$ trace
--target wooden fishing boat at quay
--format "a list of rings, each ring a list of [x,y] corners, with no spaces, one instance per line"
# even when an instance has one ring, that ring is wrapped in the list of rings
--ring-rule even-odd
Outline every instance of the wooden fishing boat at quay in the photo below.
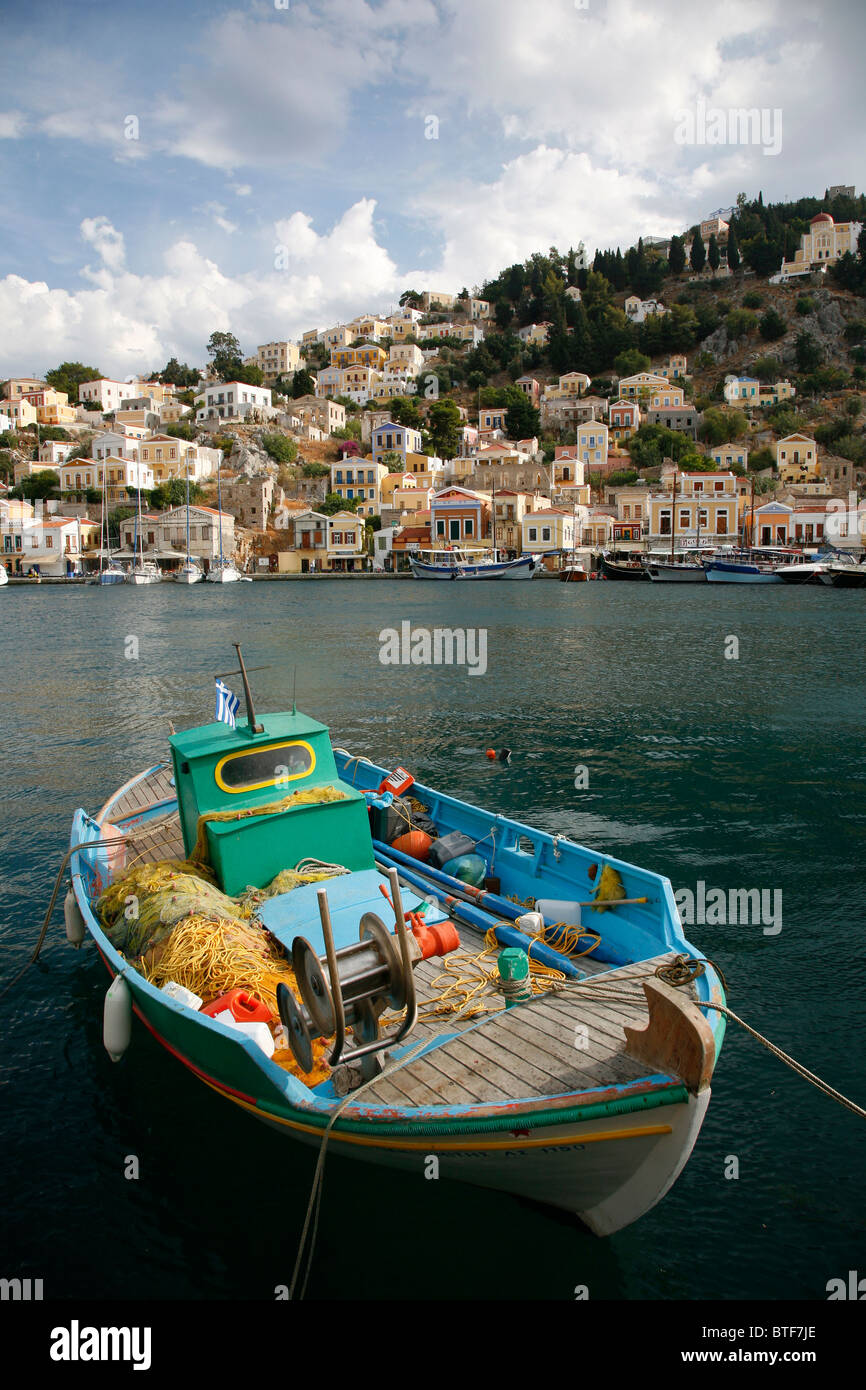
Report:
[[[417,1174],[433,1155],[441,1177],[506,1191],[575,1213],[595,1234],[608,1235],[637,1220],[666,1194],[688,1160],[706,1113],[725,1024],[723,983],[712,964],[685,940],[669,879],[478,807],[332,745],[327,727],[294,709],[257,717],[239,650],[248,719],[207,724],[169,736],[170,760],[133,775],[92,814],[77,810],[71,831],[71,891],[66,903],[67,933],[74,942],[89,933],[112,980],[105,1003],[105,1045],[117,1060],[132,1042],[133,1016],[183,1065],[228,1101],[286,1136],[333,1151]],[[128,885],[167,871],[168,860],[191,892],[198,873],[211,875],[207,893],[253,913],[236,925],[274,955],[282,1046],[232,1018],[181,980],[158,981],[177,934],[192,929],[192,918],[180,917],[160,946],[140,956],[122,933],[139,929],[145,910]],[[445,852],[450,835],[467,837],[482,862],[483,888],[410,854],[377,836],[399,805],[421,806]],[[451,1009],[442,984],[468,970],[466,960],[483,963],[471,1004]],[[295,886],[271,893],[275,876],[286,871]],[[524,943],[536,972],[527,998]]]
[[[636,581],[646,581],[649,577],[640,559],[624,559],[616,558],[606,552],[601,552],[599,559],[601,573],[605,579]]]

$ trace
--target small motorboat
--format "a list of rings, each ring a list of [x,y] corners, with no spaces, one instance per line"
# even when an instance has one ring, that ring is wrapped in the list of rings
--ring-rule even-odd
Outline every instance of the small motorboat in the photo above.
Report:
[[[8,573],[4,565],[0,562],[0,587],[4,586],[8,584]]]
[[[318,1148],[326,1134],[335,1153],[414,1173],[435,1157],[440,1176],[513,1193],[575,1213],[598,1236],[633,1223],[664,1197],[686,1164],[704,1120],[725,1025],[723,983],[711,962],[686,941],[669,879],[487,810],[331,745],[327,727],[295,709],[257,717],[239,648],[242,681],[248,717],[234,724],[240,698],[217,681],[218,721],[170,735],[170,760],[131,776],[96,812],[73,815],[67,933],[76,945],[89,933],[111,979],[103,1013],[105,1047],[116,1061],[135,1043],[133,1017],[210,1090],[285,1136]],[[417,842],[402,831],[423,806],[425,861],[403,852]],[[454,974],[443,974],[443,961],[458,954],[456,976],[472,975],[471,989],[455,998]]]
[[[560,581],[565,583],[584,582],[588,581],[588,574],[583,564],[576,562],[572,562],[562,568],[559,575]]]
[[[806,563],[806,556],[801,552],[784,547],[730,548],[719,549],[706,563],[708,581],[714,583],[726,583],[779,584],[784,582],[779,569]]]
[[[854,556],[841,552],[836,552],[831,555],[822,558],[823,569],[822,582],[839,588],[866,588],[866,565],[859,563]]]
[[[686,561],[680,562],[651,559],[646,562],[646,572],[651,582],[695,583],[707,583],[707,573],[702,563],[694,561]]]

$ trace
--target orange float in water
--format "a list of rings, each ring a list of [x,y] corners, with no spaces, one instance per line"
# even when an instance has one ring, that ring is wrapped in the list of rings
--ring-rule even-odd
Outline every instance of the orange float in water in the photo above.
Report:
[[[486,751],[486,756],[488,760],[496,760],[496,753],[494,749],[488,748]]]
[[[424,831],[414,830],[400,836],[391,843],[393,848],[417,860],[427,861],[429,849],[432,842],[432,837]]]

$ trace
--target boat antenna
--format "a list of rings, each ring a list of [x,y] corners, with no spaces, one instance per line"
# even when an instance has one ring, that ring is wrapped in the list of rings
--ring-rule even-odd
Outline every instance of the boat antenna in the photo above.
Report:
[[[238,656],[239,670],[222,673],[218,675],[218,679],[241,674],[243,684],[246,704],[248,727],[252,733],[259,733],[264,732],[264,727],[256,722],[253,700],[248,678],[248,674],[239,644],[233,643]],[[250,668],[251,672],[269,668],[267,667]]]
[[[293,667],[293,691],[292,712],[295,716],[297,712],[296,705],[296,683],[297,667],[295,663]]]

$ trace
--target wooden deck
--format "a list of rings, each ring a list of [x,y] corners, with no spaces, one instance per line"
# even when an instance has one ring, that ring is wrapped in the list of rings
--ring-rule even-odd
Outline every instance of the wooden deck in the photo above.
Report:
[[[625,1053],[624,1025],[643,1028],[649,1018],[641,981],[677,954],[673,952],[617,969],[586,955],[578,962],[589,978],[506,1011],[499,993],[484,993],[487,1012],[480,1018],[460,1018],[451,1013],[420,1020],[407,1043],[413,1049],[426,1039],[447,1041],[365,1091],[364,1104],[409,1107],[485,1104],[535,1097],[561,1095],[639,1080],[648,1068]],[[177,809],[144,825],[130,827],[126,865],[185,856]],[[162,768],[123,793],[107,810],[107,819],[116,824],[175,796],[170,768]],[[421,961],[413,974],[420,1008],[439,998],[443,987],[443,960]],[[484,948],[482,934],[460,924],[461,950],[474,957]],[[496,959],[492,954],[485,963],[492,969]],[[603,998],[611,990],[622,998]],[[696,999],[693,985],[684,992]]]
[[[365,1103],[421,1107],[492,1102],[538,1096],[552,1096],[635,1081],[647,1074],[647,1066],[626,1055],[623,1024],[643,1028],[649,1018],[641,981],[675,956],[673,952],[615,970],[603,967],[580,985],[569,985],[564,992],[544,995],[510,1010],[502,1008],[481,1020],[454,1024],[445,1020],[419,1024],[410,1037],[413,1048],[425,1037],[459,1032],[459,1039],[425,1054],[364,1093]],[[431,963],[426,962],[415,971],[421,1000],[428,990]],[[614,1001],[600,996],[613,990],[622,997]]]

